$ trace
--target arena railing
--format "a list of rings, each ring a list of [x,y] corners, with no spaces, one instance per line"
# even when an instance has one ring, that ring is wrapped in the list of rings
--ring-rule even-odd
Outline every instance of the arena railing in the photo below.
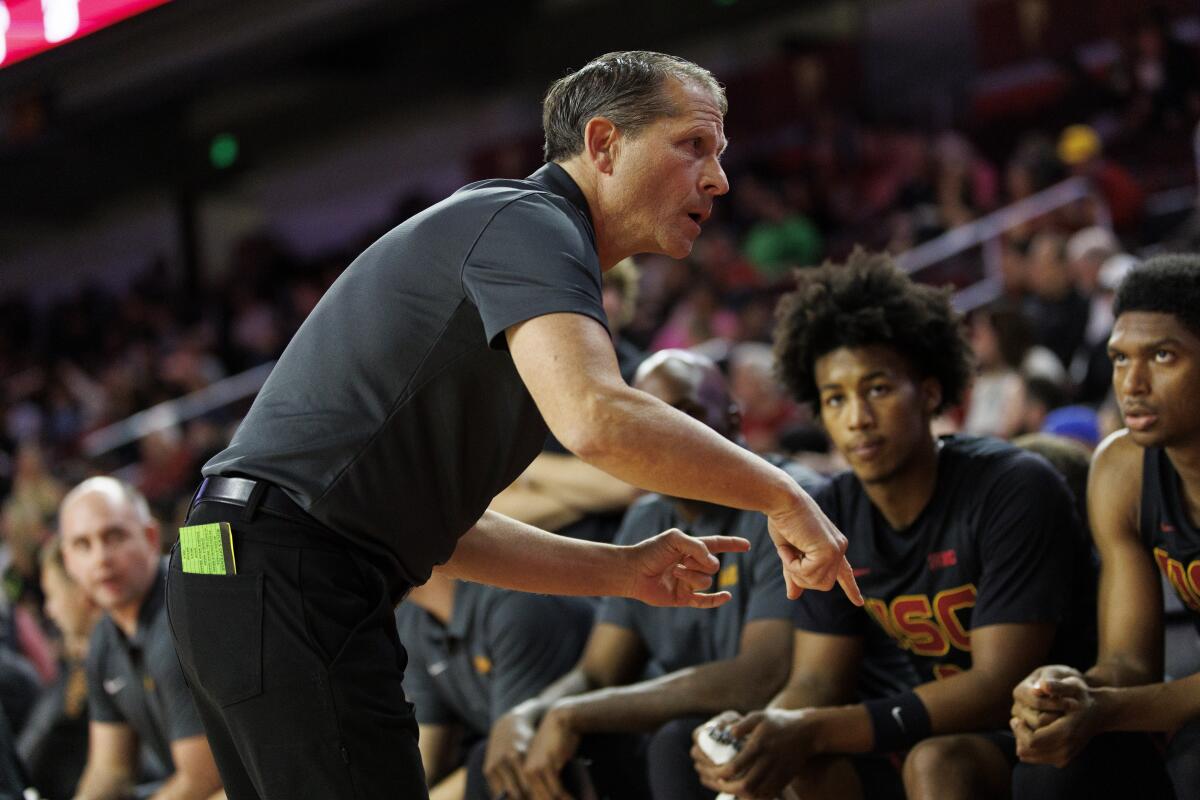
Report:
[[[895,262],[905,271],[915,274],[975,247],[983,248],[985,278],[959,290],[953,297],[956,308],[964,313],[984,305],[999,296],[1001,289],[999,274],[1000,236],[1015,227],[1093,195],[1086,179],[1075,176],[1031,196],[943,234],[899,255]],[[89,434],[82,441],[84,456],[96,457],[137,441],[153,433],[167,430],[193,419],[253,396],[261,388],[274,364],[270,362],[221,380],[185,396],[163,402]],[[1100,205],[1101,223],[1107,225],[1107,209]]]
[[[1084,177],[1073,177],[966,224],[950,230],[897,256],[896,263],[909,274],[915,274],[976,247],[982,247],[984,270],[984,278],[958,290],[952,298],[956,309],[965,313],[985,305],[1000,296],[1002,289],[1000,274],[1002,234],[1014,228],[1076,202],[1091,198],[1096,204],[1099,226],[1111,227],[1107,208]]]
[[[178,425],[255,395],[262,386],[275,363],[271,361],[218,381],[187,395],[163,402],[88,434],[82,441],[82,449],[85,456],[96,457],[137,441],[151,434],[173,428]]]

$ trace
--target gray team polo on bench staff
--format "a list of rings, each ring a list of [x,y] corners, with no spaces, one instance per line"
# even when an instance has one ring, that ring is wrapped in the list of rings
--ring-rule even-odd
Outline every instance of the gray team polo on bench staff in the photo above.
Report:
[[[409,656],[404,689],[420,724],[461,724],[477,736],[486,736],[493,722],[517,704],[535,695],[574,666],[591,630],[592,605],[580,598],[557,597],[522,593],[461,581],[456,584],[453,613],[447,626],[414,603],[401,603],[396,612],[398,630]]]
[[[107,614],[100,620],[91,636],[87,661],[89,717],[95,722],[128,724],[137,735],[143,755],[145,779],[163,779],[176,771],[169,746],[174,741],[204,734],[203,727],[183,677],[170,635],[165,600],[165,578],[166,564],[164,560],[139,610],[137,629],[133,637],[128,639]]]

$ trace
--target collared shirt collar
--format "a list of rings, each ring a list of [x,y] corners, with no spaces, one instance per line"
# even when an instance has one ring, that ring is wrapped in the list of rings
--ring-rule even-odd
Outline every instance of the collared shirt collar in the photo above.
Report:
[[[549,162],[529,176],[527,180],[540,184],[550,191],[563,197],[569,201],[580,211],[587,223],[595,246],[595,238],[594,225],[587,200],[582,190],[570,175],[562,167],[555,163]]]
[[[132,648],[143,649],[149,630],[165,599],[166,562],[162,561],[159,565],[152,584],[143,598],[138,614],[137,628],[133,636],[128,639],[128,645]]]

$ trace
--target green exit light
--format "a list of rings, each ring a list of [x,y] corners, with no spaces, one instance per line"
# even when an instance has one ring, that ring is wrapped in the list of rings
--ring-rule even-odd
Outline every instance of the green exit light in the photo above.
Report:
[[[210,145],[209,154],[211,164],[218,169],[226,169],[233,165],[238,158],[239,150],[239,144],[237,139],[233,134],[223,133],[214,137]]]

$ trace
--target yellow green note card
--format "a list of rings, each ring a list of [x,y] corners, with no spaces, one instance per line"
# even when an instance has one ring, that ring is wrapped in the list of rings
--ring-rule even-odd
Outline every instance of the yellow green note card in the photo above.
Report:
[[[182,571],[186,573],[217,575],[236,575],[236,562],[234,555],[231,526],[226,522],[180,527],[180,550]]]

